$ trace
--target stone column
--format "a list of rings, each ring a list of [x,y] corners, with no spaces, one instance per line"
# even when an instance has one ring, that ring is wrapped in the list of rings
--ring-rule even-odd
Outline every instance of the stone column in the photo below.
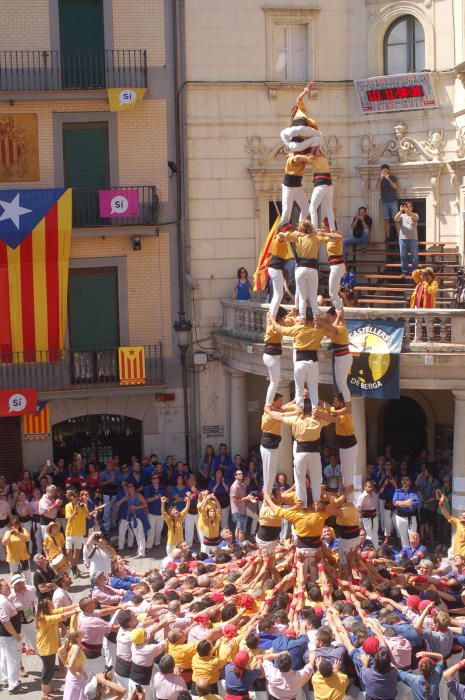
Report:
[[[355,433],[358,444],[358,452],[356,470],[354,477],[354,485],[355,489],[354,498],[355,500],[362,491],[362,480],[366,470],[366,422],[365,397],[360,397],[352,396],[352,408]]]
[[[289,484],[294,483],[293,472],[292,441],[292,436],[290,428],[283,425],[282,430],[282,438],[279,449],[279,471],[284,471],[287,475]],[[278,392],[282,394],[284,405],[290,401],[290,393],[291,381],[281,381],[278,388]]]
[[[237,452],[246,458],[248,453],[248,427],[247,423],[248,419],[247,406],[246,383],[246,373],[232,369],[228,369],[231,376],[230,409],[230,452],[232,459]]]
[[[453,459],[453,485],[452,508],[454,515],[458,515],[465,510],[465,391],[453,391],[455,401],[454,422]]]

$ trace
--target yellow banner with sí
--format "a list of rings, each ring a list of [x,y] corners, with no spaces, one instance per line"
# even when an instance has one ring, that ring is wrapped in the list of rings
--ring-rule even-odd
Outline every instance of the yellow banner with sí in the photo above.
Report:
[[[109,88],[107,91],[108,100],[110,109],[111,112],[131,110],[135,109],[137,103],[141,103],[149,89],[146,88]]]

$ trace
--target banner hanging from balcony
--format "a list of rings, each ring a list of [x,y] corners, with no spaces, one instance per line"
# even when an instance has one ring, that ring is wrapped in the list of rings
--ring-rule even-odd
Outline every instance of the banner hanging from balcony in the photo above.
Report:
[[[0,190],[0,350],[2,362],[28,362],[55,361],[60,359],[60,352],[64,347],[67,313],[68,275],[72,227],[72,194],[70,189],[37,189],[33,190]]]
[[[5,113],[0,115],[0,183],[33,182],[40,180],[38,134],[38,123],[37,114],[19,114]]]
[[[268,234],[259,256],[257,268],[254,274],[254,291],[263,291],[266,286],[268,278],[268,265],[271,259],[270,248],[275,235],[278,230],[280,222],[280,217],[277,217]],[[291,259],[295,257],[289,244],[287,244],[287,252],[286,259]]]
[[[346,320],[349,332],[350,348],[353,358],[352,368],[348,380],[351,393],[355,395],[381,399],[395,399],[400,397],[400,354],[403,340],[404,326],[402,321],[360,320]]]
[[[34,389],[13,389],[11,390],[0,390],[0,417],[12,417],[26,414],[37,409],[37,391]]]
[[[136,104],[142,102],[148,90],[147,88],[111,88],[107,90],[109,106],[111,112],[134,110],[136,106]]]
[[[35,412],[24,415],[24,428],[23,437],[25,441],[42,440],[51,438],[51,430],[50,415],[48,403],[39,401]]]
[[[125,217],[138,216],[139,212],[138,189],[112,189],[110,190],[98,190],[99,198],[99,214],[101,218]]]
[[[145,352],[143,346],[135,346],[131,347],[119,347],[118,352],[119,378],[120,385],[140,385],[146,383],[145,362]]]

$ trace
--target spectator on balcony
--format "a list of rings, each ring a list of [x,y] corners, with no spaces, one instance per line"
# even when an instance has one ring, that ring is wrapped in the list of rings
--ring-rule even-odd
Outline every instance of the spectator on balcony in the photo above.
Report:
[[[240,267],[237,271],[237,277],[233,291],[232,296],[233,299],[245,301],[251,301],[252,283],[249,278],[249,273],[245,267]]]
[[[343,246],[344,244],[344,254],[346,253],[346,249],[351,246],[354,248],[357,246],[362,245],[361,252],[366,252],[372,226],[372,218],[367,213],[367,207],[359,207],[352,221],[351,226],[352,235],[344,239]]]
[[[395,222],[399,237],[400,262],[401,266],[401,276],[404,280],[409,274],[409,255],[412,274],[418,268],[418,235],[417,228],[419,219],[419,215],[413,211],[413,205],[409,200],[401,204],[399,210],[395,216]]]
[[[383,209],[385,239],[389,241],[390,235],[390,227],[391,219],[395,220],[395,217],[397,213],[397,193],[399,186],[396,176],[391,175],[389,166],[386,164],[382,164],[380,176],[376,185],[376,189],[380,193]]]
[[[412,277],[416,285],[410,299],[410,308],[435,308],[438,285],[433,268],[429,267],[419,268],[413,271]],[[422,329],[423,319],[425,323],[427,336],[428,341],[432,341],[434,336],[434,319],[426,317],[415,319],[415,341],[420,341]]]

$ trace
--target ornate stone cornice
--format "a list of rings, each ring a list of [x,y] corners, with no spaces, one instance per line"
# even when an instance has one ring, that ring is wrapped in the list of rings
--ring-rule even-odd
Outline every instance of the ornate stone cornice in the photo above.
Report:
[[[400,122],[393,127],[394,135],[387,139],[382,144],[378,146],[375,141],[373,136],[369,134],[361,137],[360,145],[360,149],[368,163],[373,163],[378,162],[381,158],[385,159],[390,157],[397,159],[399,163],[405,163],[414,162],[423,159],[427,161],[442,161],[444,157],[444,149],[446,142],[444,131],[439,129],[434,129],[429,131],[427,140],[420,141],[407,134],[408,128],[404,123]]]

